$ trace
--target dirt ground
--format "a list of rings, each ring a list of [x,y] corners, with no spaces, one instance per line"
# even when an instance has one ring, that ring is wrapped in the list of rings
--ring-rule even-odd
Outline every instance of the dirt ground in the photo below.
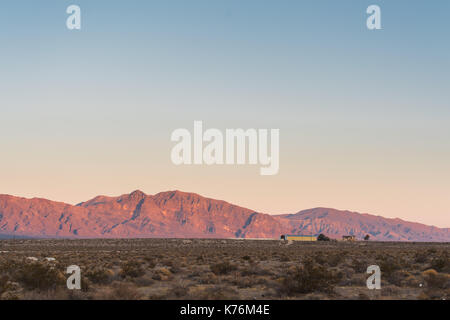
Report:
[[[327,242],[292,242],[273,240],[156,239],[106,240],[0,240],[0,299],[257,299],[448,299],[450,295],[450,243]],[[66,274],[67,266],[76,265],[81,268],[81,290],[68,290],[66,283],[70,274]],[[381,290],[369,290],[366,285],[369,265],[378,265],[381,271]]]

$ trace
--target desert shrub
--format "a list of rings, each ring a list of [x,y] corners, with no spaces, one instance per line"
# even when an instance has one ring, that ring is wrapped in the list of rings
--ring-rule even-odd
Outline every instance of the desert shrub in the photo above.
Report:
[[[266,276],[273,275],[273,274],[270,270],[263,268],[260,266],[256,264],[251,264],[250,266],[246,267],[243,268],[240,273],[241,273],[242,276]]]
[[[418,300],[430,300],[430,298],[425,292],[421,292],[417,297]]]
[[[353,269],[345,266],[341,268],[340,267],[339,271],[341,275],[341,278],[338,284],[340,286],[351,286],[358,283],[364,283],[365,281],[365,275],[358,274],[357,275]],[[361,275],[362,276],[364,277],[362,281],[359,281]]]
[[[181,267],[177,264],[173,264],[170,268],[169,266],[169,271],[173,274],[180,273],[182,271]]]
[[[156,266],[157,262],[153,257],[144,257],[144,259],[146,262],[149,268],[154,268]]]
[[[202,284],[215,284],[218,282],[218,278],[214,273],[210,272],[205,272],[196,279],[197,283]]]
[[[312,260],[306,260],[302,267],[296,267],[284,280],[281,288],[281,292],[290,295],[311,293],[317,291],[331,293],[341,277],[340,275],[330,270],[323,266],[315,264]]]
[[[395,271],[400,270],[402,267],[398,260],[393,258],[394,257],[384,257],[380,260],[379,264],[381,272],[388,276],[392,275]]]
[[[386,276],[386,278],[388,282],[397,286],[402,286],[403,282],[411,275],[407,272],[402,270],[398,270],[396,271],[391,273]]]
[[[28,289],[44,290],[55,289],[56,287],[65,283],[65,279],[63,275],[57,270],[51,266],[38,263],[32,263],[28,264],[25,264],[20,268],[16,271],[14,276],[16,280]]]
[[[0,274],[5,275],[10,275],[16,272],[20,268],[22,264],[14,260],[5,260],[7,261],[2,261],[2,263],[0,265]]]
[[[21,293],[21,299],[26,300],[66,300],[70,299],[73,300],[78,299],[74,296],[80,295],[79,290],[69,290],[61,287],[54,290],[40,291],[34,290]]]
[[[450,277],[449,275],[445,274],[441,274],[436,271],[436,270],[432,269],[428,269],[422,273],[427,285],[429,288],[438,289],[445,289],[449,287]]]
[[[185,284],[181,283],[179,283],[170,289],[169,294],[177,298],[187,297],[189,289],[188,288]]]
[[[409,263],[405,260],[389,256],[382,259],[379,263],[380,269],[383,276],[389,283],[399,286],[401,286],[402,282],[407,278],[409,274],[401,270],[409,268]]]
[[[162,264],[163,265],[169,267],[173,266],[174,264],[173,258],[169,258],[171,259],[166,259],[161,262]]]
[[[128,277],[135,278],[141,276],[145,274],[145,272],[140,263],[136,261],[129,261],[124,264],[123,264],[121,268],[120,275],[123,278]]]
[[[240,276],[236,277],[230,277],[225,281],[240,289],[245,288],[253,288],[256,286],[262,286],[266,287],[272,284],[270,279],[266,277],[250,276]]]
[[[57,300],[87,300],[92,298],[91,294],[87,294],[86,291],[88,291],[89,287],[90,286],[84,287],[82,279],[81,290],[72,290],[60,289],[55,292],[55,294],[57,298]],[[65,294],[68,298],[62,298]],[[59,297],[62,296],[61,298]]]
[[[165,281],[169,280],[173,278],[173,275],[171,271],[167,268],[162,267],[155,270],[154,271],[154,275],[153,273],[152,279],[161,281]]]
[[[417,263],[423,263],[427,262],[428,258],[428,256],[426,252],[418,252],[415,254],[414,261]]]
[[[358,295],[358,299],[361,300],[370,300],[370,297],[365,293],[359,293]]]
[[[92,283],[99,284],[107,284],[111,282],[114,275],[112,271],[105,268],[93,268],[95,269],[89,271],[85,273],[85,275]]]
[[[10,286],[10,280],[9,276],[5,275],[1,275],[3,276],[0,276],[0,295],[4,292],[8,290]]]
[[[142,298],[142,294],[138,291],[136,287],[130,284],[126,283],[118,283],[113,286],[113,287],[112,291],[108,294],[106,298],[109,300],[138,300]]]
[[[446,255],[448,254],[443,254],[442,256],[438,257],[432,259],[431,264],[431,268],[439,272],[448,272],[450,268],[450,258]]]
[[[92,281],[86,277],[82,276],[81,279],[81,291],[84,292],[88,292],[90,289],[92,285]],[[69,290],[72,291],[79,291],[77,290]]]
[[[356,273],[365,273],[369,264],[364,260],[360,260],[353,258],[352,261],[351,266]]]
[[[345,256],[341,254],[332,254],[328,257],[327,262],[328,260],[328,265],[334,267],[338,266],[343,260]]]
[[[220,263],[211,265],[210,268],[213,273],[217,275],[224,275],[236,270],[237,268],[236,266],[227,261]]]
[[[395,286],[384,286],[382,290],[381,291],[381,296],[384,297],[389,297],[396,296],[398,295],[400,291],[398,290],[400,289]]]
[[[315,255],[315,261],[318,263],[323,265],[323,264],[327,263],[327,259],[323,254],[319,253]]]
[[[145,275],[137,278],[134,278],[133,282],[139,287],[147,287],[153,285],[155,281],[149,276]]]
[[[418,279],[413,275],[410,275],[406,277],[407,278],[403,280],[402,284],[403,286],[407,286],[416,288],[420,286],[421,281]]]
[[[190,288],[189,293],[189,299],[212,300],[234,300],[239,299],[239,295],[237,291],[233,288],[228,286],[223,285],[209,286],[207,287],[200,285]]]

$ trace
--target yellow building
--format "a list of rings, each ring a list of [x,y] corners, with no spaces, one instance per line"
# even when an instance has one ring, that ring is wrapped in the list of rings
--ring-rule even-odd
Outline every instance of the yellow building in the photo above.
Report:
[[[281,239],[284,240],[301,241],[317,241],[317,236],[309,235],[283,235],[282,234]]]

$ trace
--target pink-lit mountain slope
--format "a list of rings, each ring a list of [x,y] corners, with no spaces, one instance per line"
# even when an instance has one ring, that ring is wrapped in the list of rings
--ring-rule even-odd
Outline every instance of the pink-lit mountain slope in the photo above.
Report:
[[[77,206],[43,199],[28,199],[5,195],[0,195],[0,236],[7,237],[94,238],[141,238],[164,237],[191,238],[278,238],[282,234],[316,234],[323,233],[333,238],[339,238],[343,235],[352,234],[361,239],[368,233],[372,240],[399,241],[442,241],[446,242],[450,240],[450,230],[396,219],[389,219],[378,216],[323,208],[319,208],[301,211],[295,214],[279,215],[271,215],[260,213],[222,201],[203,197],[196,194],[177,191],[164,192],[153,195],[147,195],[140,191],[136,191],[117,197],[98,196]]]

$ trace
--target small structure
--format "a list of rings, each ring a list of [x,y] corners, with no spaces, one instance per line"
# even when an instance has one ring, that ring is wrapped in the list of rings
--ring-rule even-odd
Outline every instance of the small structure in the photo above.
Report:
[[[282,240],[293,241],[317,241],[317,236],[311,235],[281,235],[280,239]]]
[[[342,236],[342,240],[345,241],[356,241],[356,237],[353,235],[344,235],[346,236]]]

